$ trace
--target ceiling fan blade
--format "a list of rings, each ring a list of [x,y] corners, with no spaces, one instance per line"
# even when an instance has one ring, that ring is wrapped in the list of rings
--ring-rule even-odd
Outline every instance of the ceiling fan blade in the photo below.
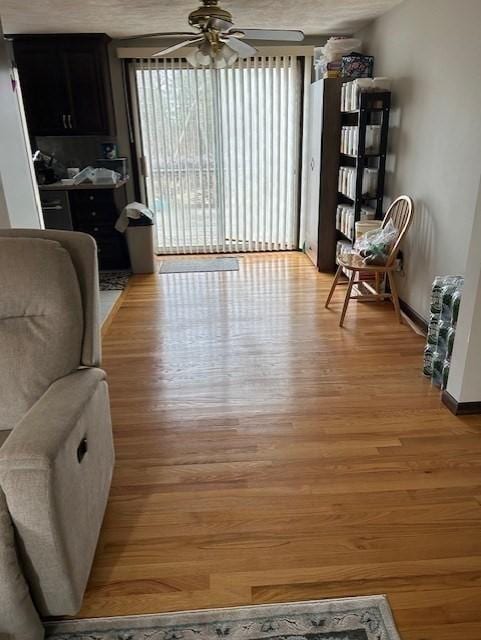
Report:
[[[276,40],[283,41],[300,42],[304,40],[304,32],[297,30],[288,30],[266,29],[240,29],[236,28],[231,30],[232,35],[241,34],[245,34],[241,37],[254,40],[270,40],[274,41]]]
[[[224,32],[232,28],[233,27],[233,23],[229,21],[220,18],[216,18],[212,17],[209,20],[207,24],[207,29],[213,29]]]
[[[127,41],[131,40],[153,38],[151,37],[163,38],[194,37],[199,35],[198,33],[190,32],[160,32],[156,33],[151,33],[132,36],[121,38],[122,41]]]
[[[166,55],[184,47],[186,47],[204,40],[203,36],[192,39],[185,40],[170,46],[159,51],[153,54],[152,53],[152,57],[157,57]]]
[[[253,56],[257,53],[257,49],[249,44],[242,41],[232,36],[227,37],[222,37],[220,41],[224,42],[241,57],[245,58]]]

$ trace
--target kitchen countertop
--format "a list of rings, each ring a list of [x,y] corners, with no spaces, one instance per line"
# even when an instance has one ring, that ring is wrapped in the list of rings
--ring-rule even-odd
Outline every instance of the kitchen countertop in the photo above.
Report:
[[[64,184],[60,182],[44,185],[38,185],[39,191],[60,191],[83,190],[97,190],[114,189],[118,189],[125,185],[128,181],[128,179],[124,179],[115,184],[100,184],[84,183],[76,185],[70,184]]]

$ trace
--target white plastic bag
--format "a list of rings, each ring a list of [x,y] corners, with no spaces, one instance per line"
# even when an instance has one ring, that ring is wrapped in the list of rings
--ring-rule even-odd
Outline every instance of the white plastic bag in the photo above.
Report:
[[[330,37],[325,46],[320,49],[328,62],[334,62],[340,60],[343,55],[356,51],[360,51],[361,49],[362,41],[356,38]]]
[[[390,219],[385,227],[367,232],[358,239],[355,244],[354,249],[363,259],[364,264],[369,265],[385,265],[392,247],[398,236],[398,231]]]

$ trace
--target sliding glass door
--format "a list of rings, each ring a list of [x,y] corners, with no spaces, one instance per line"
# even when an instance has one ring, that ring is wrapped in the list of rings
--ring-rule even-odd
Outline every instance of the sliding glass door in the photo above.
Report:
[[[133,64],[134,87],[144,168],[145,189],[148,205],[155,212],[158,253],[184,253],[289,250],[296,248],[298,217],[300,100],[300,76],[297,58],[286,57],[264,57],[240,61],[233,69],[194,69],[181,59],[136,60]]]

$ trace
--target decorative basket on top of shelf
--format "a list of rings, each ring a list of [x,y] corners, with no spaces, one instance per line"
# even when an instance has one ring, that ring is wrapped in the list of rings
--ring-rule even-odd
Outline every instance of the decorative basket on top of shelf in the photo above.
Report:
[[[345,78],[370,78],[373,76],[374,58],[375,57],[355,52],[342,56],[341,61],[341,76]]]

